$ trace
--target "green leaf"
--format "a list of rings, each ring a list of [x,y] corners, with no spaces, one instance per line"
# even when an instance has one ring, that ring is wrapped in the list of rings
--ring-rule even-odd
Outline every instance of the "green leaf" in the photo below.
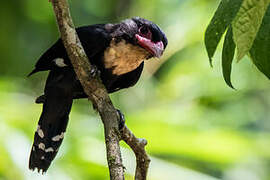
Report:
[[[233,35],[237,48],[237,59],[238,61],[242,59],[249,51],[250,50],[255,39],[265,13],[270,1],[268,0],[244,0],[232,24],[233,30]]]
[[[210,62],[211,66],[212,64],[212,58],[221,39],[227,28],[231,23],[235,17],[241,5],[243,0],[222,0],[215,14],[207,28],[205,35],[205,44]]]
[[[222,56],[222,65],[223,75],[224,79],[228,86],[229,86],[234,89],[234,88],[231,82],[231,72],[232,62],[234,57],[235,51],[236,46],[233,40],[233,36],[232,27],[230,26],[226,34],[223,47]]]
[[[251,58],[258,69],[270,79],[270,7],[268,7],[268,9],[266,13],[262,23],[259,31],[256,38],[250,51],[250,54]]]

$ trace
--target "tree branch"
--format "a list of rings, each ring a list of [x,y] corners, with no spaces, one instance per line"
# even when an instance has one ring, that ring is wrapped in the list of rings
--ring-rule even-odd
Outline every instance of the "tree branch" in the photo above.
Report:
[[[136,161],[137,165],[136,164],[135,180],[146,180],[148,170],[150,162],[150,159],[145,150],[145,146],[147,145],[147,141],[144,139],[140,139],[138,138],[125,126],[121,133],[122,140],[124,140],[130,147],[133,151],[136,157]]]
[[[107,155],[107,159],[110,173],[110,180],[124,180],[124,167],[123,167],[120,149],[119,142],[122,139],[131,147],[135,154],[137,159],[137,165],[135,179],[138,180],[145,180],[150,160],[144,149],[146,142],[136,138],[126,126],[120,133],[119,130],[119,116],[111,101],[109,96],[103,84],[102,83],[95,67],[90,64],[75,30],[71,17],[67,0],[51,0],[52,3],[63,42],[76,74],[82,85],[85,93],[88,95],[88,99],[92,101],[93,105],[100,114],[104,126]]]

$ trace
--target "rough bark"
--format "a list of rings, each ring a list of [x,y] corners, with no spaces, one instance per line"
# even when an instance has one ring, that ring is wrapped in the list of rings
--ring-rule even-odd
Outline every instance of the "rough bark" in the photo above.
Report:
[[[63,42],[75,71],[77,76],[80,81],[89,100],[92,101],[93,105],[100,115],[104,125],[106,149],[107,151],[107,158],[110,174],[110,180],[124,180],[124,167],[122,163],[122,159],[120,150],[119,141],[122,139],[131,147],[136,156],[137,161],[137,165],[135,179],[138,180],[145,180],[150,160],[143,147],[147,144],[145,140],[137,139],[129,129],[125,126],[123,130],[119,133],[119,116],[111,101],[109,96],[105,88],[100,79],[97,69],[90,64],[78,37],[75,30],[71,17],[68,4],[66,0],[51,0],[52,3]]]
[[[147,140],[138,138],[125,126],[121,133],[122,140],[124,140],[130,147],[133,151],[136,157],[136,165],[135,180],[146,180],[147,176],[147,174],[150,162],[150,159],[145,150],[145,146],[147,145]]]

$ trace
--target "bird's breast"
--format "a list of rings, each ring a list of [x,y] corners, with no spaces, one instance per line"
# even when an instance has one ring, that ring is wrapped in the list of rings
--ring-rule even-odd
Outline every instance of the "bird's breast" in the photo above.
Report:
[[[113,39],[111,42],[109,47],[105,50],[104,55],[104,65],[106,69],[110,69],[113,75],[121,75],[130,72],[134,70],[146,59],[150,56],[150,53],[146,50],[140,47],[129,43],[124,40],[122,40],[119,42],[117,42]]]

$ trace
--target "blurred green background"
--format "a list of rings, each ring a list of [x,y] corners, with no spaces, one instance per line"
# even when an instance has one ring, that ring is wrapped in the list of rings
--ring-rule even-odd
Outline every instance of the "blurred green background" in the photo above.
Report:
[[[210,68],[203,42],[204,32],[219,2],[215,0],[78,0],[70,1],[73,19],[76,26],[98,23],[117,22],[123,19],[134,16],[140,16],[156,22],[165,32],[169,40],[169,45],[162,59],[155,59],[148,61],[142,77],[135,87],[111,95],[114,103],[126,116],[127,124],[138,137],[145,137],[148,141],[147,149],[152,159],[149,175],[149,180],[210,180],[214,179],[235,180],[270,180],[270,91],[270,81],[260,74],[248,58],[235,65],[233,71],[233,82],[238,90],[234,91],[224,83],[221,71],[220,48],[214,59],[214,68]],[[0,179],[6,180],[35,179],[75,179],[100,180],[109,179],[105,156],[105,149],[102,123],[87,100],[76,100],[73,106],[69,124],[64,142],[57,156],[46,175],[42,176],[35,172],[28,170],[28,159],[33,137],[41,110],[41,105],[34,104],[35,97],[42,94],[47,72],[39,73],[30,78],[25,78],[41,54],[56,41],[59,36],[51,5],[47,0],[38,1],[30,0],[10,0],[0,2],[0,113]],[[127,172],[127,179],[132,179],[135,163],[133,155],[122,142],[123,157]]]

